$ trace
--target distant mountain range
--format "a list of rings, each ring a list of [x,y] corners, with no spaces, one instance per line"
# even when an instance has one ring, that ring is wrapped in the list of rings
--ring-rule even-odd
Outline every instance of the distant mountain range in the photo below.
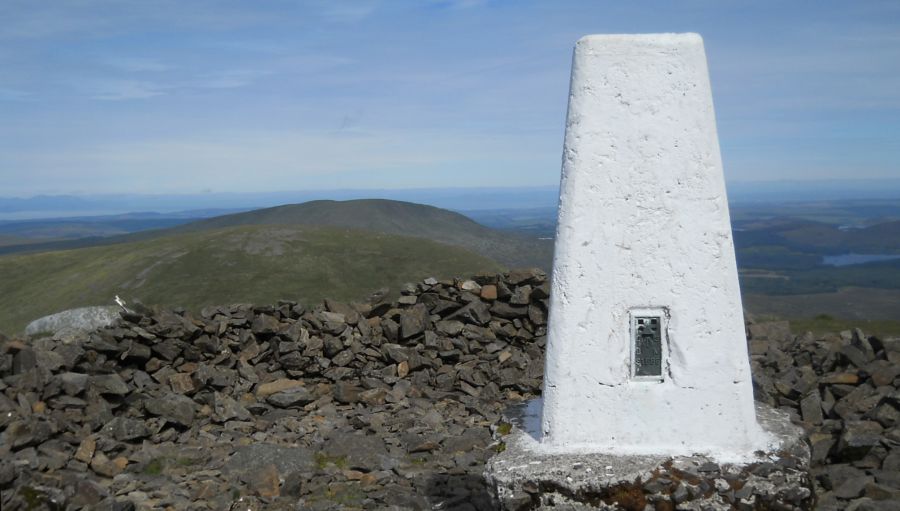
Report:
[[[555,207],[558,200],[558,188],[554,186],[539,187],[395,189],[377,190],[307,190],[261,193],[198,193],[144,195],[132,194],[98,195],[45,195],[26,198],[0,198],[0,221],[58,217],[111,215],[140,211],[151,211],[167,214],[189,210],[246,210],[319,200],[349,200],[375,198],[419,203],[456,211],[465,210],[550,206]]]

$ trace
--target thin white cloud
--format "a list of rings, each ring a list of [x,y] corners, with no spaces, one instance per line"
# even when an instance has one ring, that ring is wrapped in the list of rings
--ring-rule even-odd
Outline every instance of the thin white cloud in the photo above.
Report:
[[[107,65],[113,68],[121,71],[138,73],[151,72],[159,72],[171,70],[171,66],[157,59],[138,57],[110,57],[103,60]]]
[[[60,4],[45,2],[34,2],[27,0],[10,0],[0,3],[0,33],[0,39],[39,39],[80,32],[98,30],[107,23],[102,17],[93,16],[87,10],[67,9]]]
[[[374,13],[379,6],[379,2],[372,0],[354,0],[334,1],[331,0],[320,3],[316,6],[320,11],[323,18],[328,21],[344,23],[356,23],[364,20]]]
[[[483,6],[486,2],[486,0],[429,0],[429,3],[441,7],[456,9],[468,9]]]
[[[174,90],[183,89],[230,89],[244,87],[248,86],[265,76],[273,74],[269,71],[248,69],[237,69],[233,70],[228,70],[201,76],[173,83],[169,87]]]
[[[285,187],[302,188],[311,182],[325,183],[346,181],[349,175],[355,187],[377,187],[383,184],[384,172],[396,176],[399,183],[417,183],[422,186],[434,181],[435,173],[453,169],[439,185],[456,186],[468,184],[461,176],[492,166],[514,168],[518,180],[528,182],[535,169],[546,167],[556,173],[557,155],[546,161],[538,139],[522,144],[521,137],[485,138],[464,134],[436,136],[425,132],[364,132],[357,130],[340,134],[306,131],[286,131],[274,132],[242,131],[130,142],[122,141],[58,149],[52,152],[7,151],[0,154],[0,168],[31,168],[40,170],[33,175],[7,179],[0,173],[0,189],[58,189],[69,185],[88,188],[100,192],[113,192],[125,189],[146,193],[161,193],[206,187],[234,191],[262,191]],[[493,179],[504,181],[511,177],[498,171]],[[44,179],[50,176],[59,176],[53,180]],[[531,178],[532,185],[541,182]]]
[[[141,99],[145,99],[163,95],[165,92],[161,87],[153,83],[131,80],[105,80],[103,81],[97,81],[89,85],[90,89],[89,95],[94,99],[109,101],[119,101]]]
[[[249,69],[235,69],[205,73],[200,73],[192,77],[167,76],[149,80],[109,77],[86,78],[73,81],[75,87],[88,97],[98,100],[112,101],[141,100],[166,95],[171,95],[186,91],[225,89],[234,89],[249,86],[265,76],[273,74],[269,71]]]
[[[13,89],[0,87],[0,101],[27,101],[33,99],[33,94],[29,92]]]

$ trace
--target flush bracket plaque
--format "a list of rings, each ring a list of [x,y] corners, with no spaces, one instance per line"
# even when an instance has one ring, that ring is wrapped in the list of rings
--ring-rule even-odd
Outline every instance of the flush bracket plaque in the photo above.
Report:
[[[661,308],[632,309],[630,316],[631,372],[631,380],[663,382],[666,354],[666,326],[667,314],[665,309]]]

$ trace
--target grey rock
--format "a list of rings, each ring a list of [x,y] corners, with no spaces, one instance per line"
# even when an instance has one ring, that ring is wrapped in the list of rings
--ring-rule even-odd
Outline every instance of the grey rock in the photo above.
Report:
[[[436,331],[444,335],[449,336],[456,336],[460,334],[464,328],[464,324],[462,322],[453,320],[446,320],[442,321],[439,321],[435,326]]]
[[[398,344],[386,343],[381,345],[381,350],[385,355],[389,361],[396,363],[407,361],[409,357],[407,350]]]
[[[75,486],[75,493],[68,502],[72,507],[83,507],[92,508],[109,495],[108,490],[96,482],[86,479],[80,479]]]
[[[819,424],[823,421],[822,406],[821,400],[818,389],[811,392],[801,400],[800,405],[803,420],[811,424]]]
[[[493,315],[503,318],[510,319],[527,316],[527,307],[523,306],[516,306],[497,301],[491,306],[490,311]]]
[[[49,439],[57,430],[55,425],[45,420],[41,420],[33,418],[25,421],[16,421],[11,423],[6,429],[4,433],[4,443],[9,445],[15,450],[40,444]]]
[[[874,478],[870,476],[856,476],[839,482],[834,488],[834,495],[841,499],[848,500],[860,497],[868,484],[874,482]]]
[[[149,436],[149,431],[143,421],[125,418],[120,416],[115,418],[104,426],[103,431],[117,440],[122,441],[131,441]]]
[[[266,314],[258,314],[254,319],[251,325],[251,331],[255,334],[268,336],[273,335],[279,331],[280,327],[279,321],[273,316]]]
[[[833,490],[839,485],[847,480],[860,478],[866,476],[865,472],[848,464],[833,464],[824,468],[821,475],[818,477],[823,487],[829,490]]]
[[[352,404],[360,401],[361,395],[363,389],[348,382],[339,382],[334,387],[334,398],[337,402],[345,404]]]
[[[38,367],[51,372],[55,372],[61,368],[64,364],[64,360],[61,355],[52,351],[42,350],[34,350],[35,362]]]
[[[100,374],[90,376],[88,381],[91,388],[101,394],[124,396],[129,393],[129,388],[122,378],[116,373],[110,374]]]
[[[547,321],[546,307],[532,304],[528,306],[528,317],[532,323],[539,326],[546,325]]]
[[[851,345],[846,345],[841,348],[840,353],[853,365],[858,368],[864,368],[872,359],[869,354],[855,346]]]
[[[232,419],[247,420],[252,420],[252,415],[245,407],[229,396],[216,392],[213,399],[214,403],[213,407],[214,413],[214,419],[221,423]]]
[[[68,372],[67,372],[56,375],[56,378],[59,382],[62,390],[69,396],[75,396],[81,394],[87,388],[88,382],[88,375],[80,373]]]
[[[449,436],[443,440],[442,447],[444,451],[449,453],[462,452],[467,452],[476,449],[484,449],[491,441],[490,433],[485,429],[469,429],[459,435]]]
[[[789,322],[784,321],[752,323],[748,326],[749,333],[749,337],[754,340],[786,341],[792,338]]]
[[[323,351],[326,357],[331,358],[337,354],[344,349],[344,345],[342,341],[338,338],[334,337],[326,337],[323,342]]]
[[[343,350],[335,355],[332,359],[332,363],[339,367],[343,367],[351,363],[354,359],[354,353],[350,350]]]
[[[296,387],[291,389],[279,392],[269,395],[266,399],[267,402],[275,406],[282,408],[302,406],[314,400],[314,398],[306,387]]]
[[[879,405],[873,410],[866,414],[867,417],[877,422],[884,428],[889,428],[900,425],[900,409],[892,403],[885,401]]]
[[[532,287],[529,285],[523,285],[515,288],[513,294],[510,298],[509,303],[515,305],[527,305],[531,302]]]
[[[842,460],[847,461],[858,460],[862,458],[876,445],[880,442],[881,434],[883,429],[877,422],[871,421],[850,421],[845,423],[844,431],[842,433],[836,448],[836,453]]]
[[[257,443],[249,445],[238,447],[224,465],[223,470],[230,472],[253,472],[273,463],[281,474],[286,474],[294,472],[307,473],[315,471],[317,467],[315,452],[309,449],[301,447],[295,447],[265,443]]]
[[[185,427],[190,427],[195,417],[196,409],[196,405],[194,401],[186,396],[179,394],[169,393],[161,397],[149,399],[144,402],[144,406],[147,411],[153,415],[160,416],[172,422]]]
[[[369,471],[378,470],[384,467],[390,468],[393,464],[386,448],[383,440],[373,435],[346,433],[339,433],[328,439],[323,446],[323,451],[328,458],[340,460],[342,465],[346,465],[350,469]]]
[[[21,374],[34,368],[37,366],[37,361],[34,349],[26,346],[14,354],[11,369],[13,374]]]
[[[151,346],[151,351],[164,360],[169,361],[173,361],[180,356],[183,350],[186,346],[185,342],[170,338]]]
[[[876,482],[883,485],[896,490],[900,490],[900,471],[886,462],[885,463],[881,470],[874,470],[870,472],[875,478]]]
[[[0,488],[6,488],[9,484],[13,482],[16,476],[16,472],[14,464],[10,461],[2,460],[4,461],[0,461]]]
[[[893,501],[878,501],[867,498],[863,498],[850,502],[849,505],[844,509],[847,511],[897,511],[897,503]]]
[[[449,316],[448,319],[458,319],[466,323],[472,324],[483,325],[489,322],[491,317],[489,307],[483,302],[479,300],[471,302]]]
[[[518,269],[512,269],[508,272],[506,281],[511,285],[516,286],[524,284],[540,285],[542,283],[546,280],[546,274],[543,270],[536,268],[520,268]]]
[[[428,311],[423,304],[418,304],[400,313],[400,328],[399,332],[401,340],[406,340],[421,334],[425,331],[428,321]]]
[[[879,501],[885,501],[900,502],[900,490],[873,482],[869,482],[865,487],[863,494],[864,497]]]
[[[360,314],[352,305],[342,302],[329,299],[325,299],[324,303],[328,311],[331,312],[340,314],[344,317],[344,321],[350,325],[356,325],[360,319]]]
[[[46,332],[53,333],[68,329],[78,332],[88,332],[112,325],[118,321],[120,308],[116,306],[97,306],[95,307],[85,307],[67,310],[39,318],[29,323],[25,329],[25,334],[31,336]]]

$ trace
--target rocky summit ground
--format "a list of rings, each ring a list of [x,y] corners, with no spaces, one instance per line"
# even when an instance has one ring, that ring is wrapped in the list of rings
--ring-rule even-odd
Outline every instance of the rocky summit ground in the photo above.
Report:
[[[406,287],[397,301],[348,304],[328,300],[314,308],[287,301],[271,306],[238,305],[205,309],[196,317],[182,310],[144,310],[123,314],[118,325],[87,334],[0,340],[0,502],[4,511],[22,509],[492,509],[482,476],[485,459],[504,448],[504,409],[540,394],[549,285],[545,274],[535,269],[447,281],[428,280]],[[898,509],[900,505],[900,340],[870,338],[858,330],[817,339],[810,335],[792,336],[785,323],[750,323],[750,346],[757,397],[789,411],[809,432],[819,509]],[[672,488],[673,496],[716,489]]]

